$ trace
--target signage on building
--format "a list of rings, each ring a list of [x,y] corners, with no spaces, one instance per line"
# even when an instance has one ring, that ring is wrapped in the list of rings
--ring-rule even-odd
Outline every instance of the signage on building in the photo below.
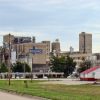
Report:
[[[43,53],[42,49],[29,49],[29,52],[33,54],[42,54]]]

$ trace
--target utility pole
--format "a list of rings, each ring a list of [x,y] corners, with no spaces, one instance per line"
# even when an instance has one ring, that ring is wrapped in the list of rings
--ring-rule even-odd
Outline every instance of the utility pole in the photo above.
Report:
[[[26,71],[25,70],[27,70],[25,69],[25,61],[24,61],[23,65],[24,64],[24,79],[26,75],[25,75]],[[24,59],[25,60],[25,59]]]
[[[31,83],[32,81],[33,76],[32,72],[33,66],[32,68],[33,64],[33,58],[32,56],[32,60],[31,71]]]
[[[28,60],[31,70],[30,75],[31,83],[33,78],[33,72],[32,74],[33,70],[32,72],[33,67],[32,69],[33,63],[33,54],[29,52],[28,55]]]
[[[11,62],[10,64],[11,56],[11,44],[10,46],[11,38],[11,34],[9,34],[9,45],[8,43],[9,47],[9,52],[8,65],[9,68],[8,69],[8,73],[9,83],[9,87],[11,83],[10,80],[11,74],[10,76],[11,68],[10,70],[11,66]]]

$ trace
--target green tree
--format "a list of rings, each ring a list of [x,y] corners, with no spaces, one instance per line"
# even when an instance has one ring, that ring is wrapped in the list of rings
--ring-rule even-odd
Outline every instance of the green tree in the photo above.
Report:
[[[78,72],[80,73],[90,68],[92,65],[91,61],[87,60],[86,61],[84,60],[80,65],[79,69],[78,67]]]
[[[25,72],[23,71],[27,72],[30,72],[31,70],[30,66],[26,63],[16,62],[17,63],[13,65],[12,70],[14,72]]]
[[[65,66],[64,71],[64,75],[67,76],[73,73],[74,69],[75,71],[76,62],[74,62],[72,58],[68,56],[65,58]]]
[[[63,57],[59,58],[54,56],[51,58],[51,66],[52,64],[51,70],[57,72],[64,72],[64,66],[61,65],[65,63],[64,62],[65,58]]]
[[[64,75],[65,77],[71,74],[72,74],[73,70],[74,71],[76,64],[77,63],[73,61],[73,59],[68,56],[66,57],[61,56],[63,57],[57,57],[53,56],[51,59],[51,67],[52,65],[51,70],[54,72],[64,72]]]
[[[0,72],[8,72],[8,69],[5,63],[1,63],[0,66]]]

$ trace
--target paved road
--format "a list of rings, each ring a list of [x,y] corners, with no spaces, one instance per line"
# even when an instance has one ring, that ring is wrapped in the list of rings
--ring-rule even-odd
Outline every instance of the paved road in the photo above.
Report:
[[[0,100],[40,100],[42,99],[33,98],[29,98],[21,96],[18,96],[16,95],[3,92],[0,92]]]
[[[44,84],[59,84],[72,85],[78,85],[87,84],[91,84],[95,82],[93,81],[82,81],[74,79],[66,79],[62,80],[57,80],[59,81],[55,80],[56,81],[52,80],[45,82],[41,82]]]

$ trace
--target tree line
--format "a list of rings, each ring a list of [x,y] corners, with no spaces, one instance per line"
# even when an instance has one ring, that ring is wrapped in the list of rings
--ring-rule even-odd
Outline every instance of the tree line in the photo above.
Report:
[[[31,72],[31,70],[30,66],[26,63],[16,62],[16,63],[10,66],[11,73],[12,72]],[[1,73],[8,72],[8,67],[5,63],[1,63],[0,66],[0,71]]]
[[[66,57],[64,56],[58,57],[52,56],[50,60],[49,66],[51,66],[50,69],[52,72],[63,72],[64,73],[64,77],[66,77],[72,74],[76,67],[76,62],[74,62],[74,61],[71,57],[67,56]],[[26,63],[17,62],[14,64],[10,66],[12,67],[10,67],[12,72],[31,72],[31,70],[30,66]],[[77,71],[79,72],[77,73],[80,73],[85,70],[90,68],[92,65],[91,61],[84,60],[80,65],[80,66]],[[0,73],[3,72],[8,72],[8,68],[6,64],[5,63],[1,63],[0,66]]]

